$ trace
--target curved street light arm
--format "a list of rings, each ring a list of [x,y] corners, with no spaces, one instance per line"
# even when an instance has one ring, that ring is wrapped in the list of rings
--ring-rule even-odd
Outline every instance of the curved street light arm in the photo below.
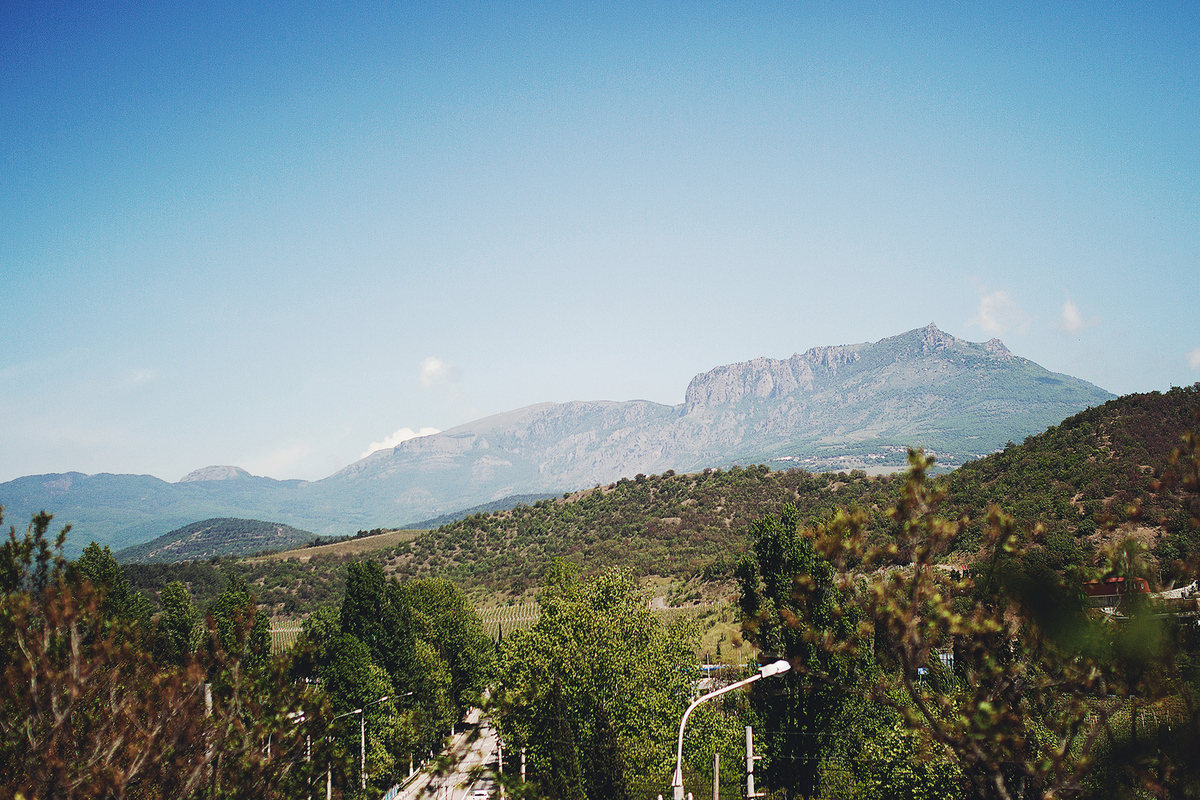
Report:
[[[711,699],[745,686],[762,678],[780,674],[790,669],[790,664],[785,660],[780,659],[768,665],[762,666],[755,675],[703,695],[691,703],[682,717],[678,734],[677,751],[677,762],[672,782],[673,800],[683,800],[682,759],[683,733],[686,723],[693,710],[701,704]]]

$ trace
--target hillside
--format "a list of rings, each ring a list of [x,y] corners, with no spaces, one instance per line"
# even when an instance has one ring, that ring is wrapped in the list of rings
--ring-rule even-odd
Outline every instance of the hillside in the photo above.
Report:
[[[610,564],[626,565],[642,577],[661,576],[675,581],[727,579],[744,547],[747,524],[792,502],[809,522],[820,522],[840,507],[855,506],[868,512],[877,531],[890,531],[884,511],[897,501],[901,476],[870,477],[861,472],[812,474],[803,470],[771,471],[762,466],[695,473],[642,476],[501,512],[476,514],[398,546],[370,553],[398,578],[440,574],[468,588],[517,594],[537,585],[553,557],[567,558],[593,573]],[[949,492],[943,515],[976,519],[950,560],[963,567],[975,560],[988,505],[995,502],[1015,515],[1026,531],[1037,521],[1045,528],[1035,548],[1055,568],[1088,560],[1114,534],[1135,533],[1149,544],[1165,579],[1172,579],[1173,560],[1200,558],[1200,533],[1188,526],[1189,514],[1200,515],[1197,495],[1170,486],[1170,457],[1184,432],[1198,426],[1199,386],[1123,397],[1071,417],[1037,435],[978,460],[938,479]],[[301,613],[336,595],[344,579],[345,559],[330,557],[305,561],[283,553],[274,566],[228,562],[224,565],[258,586],[263,601],[279,612]]]
[[[1053,373],[1008,351],[1001,342],[970,343],[947,334],[932,325],[874,343],[814,348],[783,361],[763,358],[717,368],[692,379],[681,406],[664,406],[644,401],[542,404],[490,417],[434,435],[407,440],[391,450],[379,451],[327,478],[366,504],[368,491],[387,498],[399,509],[426,503],[461,508],[480,495],[502,496],[520,491],[564,492],[611,482],[640,473],[692,472],[712,467],[763,463],[778,467],[799,466],[812,471],[903,466],[906,449],[912,445],[936,452],[945,464],[956,465],[1002,448],[1007,441],[1037,433],[1071,414],[1114,397],[1079,379]]]
[[[438,434],[407,440],[393,449],[378,451],[320,481],[279,481],[253,476],[235,467],[207,467],[172,485],[149,476],[67,474],[25,477],[0,485],[0,498],[9,519],[26,519],[44,507],[87,533],[69,538],[67,553],[77,553],[92,539],[117,549],[145,542],[195,520],[222,517],[269,519],[329,537],[377,527],[395,528],[517,495],[571,492],[637,475],[762,463],[777,467],[798,466],[810,471],[902,468],[906,447],[917,446],[937,453],[943,464],[957,465],[1041,431],[1074,413],[1112,398],[1110,394],[1084,381],[1053,373],[1008,351],[999,340],[973,344],[945,333],[931,325],[877,342],[814,348],[785,360],[763,358],[719,367],[692,378],[681,405],[669,406],[645,401],[544,403],[488,417]]]
[[[1073,416],[1037,436],[967,465],[942,479],[951,487],[946,513],[982,517],[990,503],[997,504],[1020,520],[1043,523],[1038,547],[1045,551],[1054,567],[1089,558],[1116,534],[1132,533],[1149,545],[1165,573],[1171,560],[1200,557],[1200,534],[1188,521],[1200,517],[1200,502],[1195,493],[1183,491],[1177,484],[1178,470],[1171,465],[1171,453],[1180,447],[1183,433],[1200,428],[1200,383],[1191,387],[1125,396]],[[982,525],[976,521],[968,531],[963,547],[969,550],[982,535]]]
[[[644,476],[498,514],[472,516],[410,543],[389,557],[389,566],[401,576],[444,572],[461,581],[518,591],[536,584],[541,569],[552,557],[565,557],[592,571],[615,562],[632,567],[640,575],[728,577],[744,545],[745,524],[791,501],[806,519],[820,521],[839,507],[856,506],[871,514],[873,527],[886,532],[891,524],[882,513],[896,501],[901,476],[871,478],[862,472],[812,474],[802,470],[770,471],[761,466],[681,475]],[[1091,558],[1115,527],[1140,534],[1165,562],[1200,549],[1200,542],[1185,526],[1193,496],[1154,489],[1183,433],[1197,425],[1200,387],[1122,397],[1076,415],[996,454],[988,455],[938,479],[948,491],[944,516],[974,519],[952,558],[963,567],[977,556],[988,506],[997,503],[1027,526],[1039,521],[1045,529],[1039,547],[1048,552],[1055,567]]]
[[[437,528],[456,522],[464,518],[477,514],[508,510],[519,505],[530,505],[538,501],[549,499],[555,496],[550,494],[525,494],[523,495],[514,495],[447,514],[403,526],[402,530],[425,530]]]
[[[283,524],[249,519],[215,518],[189,524],[146,543],[118,551],[115,556],[120,563],[143,563],[206,560],[215,556],[239,556],[250,555],[268,550],[288,549],[315,539],[312,533]]]

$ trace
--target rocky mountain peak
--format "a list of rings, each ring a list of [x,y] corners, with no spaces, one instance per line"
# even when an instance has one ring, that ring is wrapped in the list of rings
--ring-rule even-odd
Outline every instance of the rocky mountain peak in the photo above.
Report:
[[[760,357],[750,361],[723,366],[698,375],[692,379],[685,393],[684,414],[689,414],[703,408],[734,403],[746,397],[765,399],[789,395],[799,389],[811,389],[813,382],[813,373],[809,362],[795,358],[785,361]]]
[[[931,322],[927,327],[920,329],[921,350],[923,354],[939,352],[955,345],[959,340],[955,337],[938,329],[935,323]]]
[[[178,483],[229,480],[254,477],[248,472],[240,467],[224,465],[226,466],[210,466],[195,470],[180,479]]]
[[[1006,359],[1010,359],[1015,357],[999,338],[993,338],[985,342],[984,346],[988,353],[994,356]]]
[[[851,345],[839,345],[837,346],[821,346],[810,348],[801,356],[793,355],[793,360],[802,359],[813,367],[822,368],[836,375],[839,367],[857,362],[860,358],[859,348]]]

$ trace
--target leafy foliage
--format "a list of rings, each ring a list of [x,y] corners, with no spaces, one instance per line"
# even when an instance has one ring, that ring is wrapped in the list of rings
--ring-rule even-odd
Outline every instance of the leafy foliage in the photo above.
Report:
[[[855,615],[842,613],[830,564],[814,551],[812,538],[802,533],[796,508],[788,505],[779,517],[768,515],[751,526],[751,551],[738,567],[744,634],[770,659],[781,657],[809,665],[834,681],[850,672],[845,656],[822,649],[804,632],[817,629],[825,639],[843,640],[850,635]],[[779,679],[755,686],[752,704],[766,752],[764,770],[772,786],[783,787],[807,797],[817,795],[820,757],[829,746],[842,700],[824,684],[814,684],[808,676],[789,671]],[[794,625],[797,619],[805,620],[805,631]]]
[[[2,794],[31,797],[197,797],[208,794],[232,797],[292,797],[315,784],[316,763],[328,763],[328,752],[319,743],[309,751],[296,716],[319,720],[325,715],[318,696],[288,681],[283,663],[260,661],[256,666],[241,658],[250,625],[232,630],[228,652],[213,627],[213,648],[193,658],[157,660],[139,615],[121,613],[128,590],[105,550],[93,550],[79,565],[61,558],[61,533],[53,547],[47,539],[50,514],[38,514],[22,538],[10,527],[8,545],[0,555],[0,571],[7,579],[0,601],[0,751],[0,774],[6,776]],[[254,610],[249,605],[240,617],[249,624]]]
[[[865,515],[851,510],[799,534],[837,572],[836,592],[801,571],[790,587],[788,626],[817,650],[797,659],[797,665],[811,680],[895,710],[933,748],[952,755],[972,796],[1007,799],[1085,794],[1094,788],[1095,765],[1104,767],[1098,774],[1117,775],[1107,790],[1193,793],[1200,784],[1185,751],[1197,742],[1197,690],[1181,667],[1195,659],[1196,637],[1148,601],[1128,604],[1121,625],[1088,610],[1079,591],[1079,577],[1046,572],[1037,583],[997,568],[1005,555],[1020,557],[1023,549],[1014,519],[993,507],[987,522],[988,568],[956,581],[935,560],[968,528],[969,520],[946,521],[939,513],[945,493],[925,478],[929,460],[915,453],[903,498],[893,512],[899,535],[885,546],[873,544]],[[1152,742],[1114,732],[1114,720],[1126,713],[1136,720],[1145,707],[1160,713]],[[1114,548],[1104,573],[1135,577],[1137,549]],[[937,651],[954,653],[954,675],[944,672]],[[862,620],[830,634],[829,618],[853,621],[861,613]],[[890,566],[899,550],[913,553],[905,567]],[[832,596],[832,616],[821,610]],[[752,629],[762,615],[747,619]]]
[[[512,634],[502,644],[493,716],[510,748],[526,747],[531,775],[545,796],[559,798],[628,798],[648,777],[657,787],[667,784],[673,764],[675,733],[697,672],[692,663],[691,636],[682,622],[664,628],[652,614],[627,573],[609,569],[590,581],[581,580],[574,566],[558,560],[547,577],[538,600],[543,609],[537,624]]]

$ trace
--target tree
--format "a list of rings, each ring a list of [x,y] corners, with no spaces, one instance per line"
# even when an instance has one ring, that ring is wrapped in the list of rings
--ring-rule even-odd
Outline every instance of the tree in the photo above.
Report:
[[[172,581],[162,591],[159,597],[160,611],[155,629],[154,647],[156,655],[160,661],[184,664],[192,652],[199,621],[199,614],[186,587],[179,581]]]
[[[7,547],[0,548],[0,574],[5,578],[0,599],[0,751],[1,791],[27,797],[102,798],[220,795],[231,797],[279,798],[296,796],[314,781],[315,765],[307,760],[304,733],[295,718],[328,719],[317,695],[285,679],[286,671],[278,661],[252,673],[241,669],[237,658],[218,649],[211,661],[190,660],[185,664],[159,664],[144,647],[137,625],[103,611],[104,593],[61,557],[62,532],[51,546],[47,537],[51,516],[40,514],[20,539],[11,528]],[[320,745],[313,752],[315,762],[325,759]]]
[[[349,563],[345,591],[340,610],[340,625],[342,632],[354,636],[367,646],[375,662],[385,669],[391,678],[395,694],[399,696],[408,692],[418,675],[414,643],[414,628],[410,610],[400,594],[399,586],[385,578],[381,564],[373,560]]]
[[[830,563],[814,551],[812,533],[801,528],[796,508],[788,504],[779,516],[770,515],[759,520],[751,528],[751,548],[737,568],[744,636],[758,646],[768,660],[781,657],[801,666],[776,681],[757,685],[751,696],[765,755],[762,769],[769,785],[812,798],[817,794],[820,758],[828,746],[842,700],[831,687],[833,680],[813,681],[812,672],[833,678],[846,674],[845,655],[837,655],[816,645],[809,633],[819,630],[821,637],[846,638],[852,618],[834,613],[841,606]],[[792,623],[799,618],[806,622],[803,630]]]
[[[988,560],[957,581],[936,560],[966,527],[969,520],[946,521],[937,515],[942,496],[925,478],[932,459],[913,451],[902,500],[893,511],[895,540],[879,547],[863,513],[846,512],[805,534],[836,569],[834,617],[864,616],[844,637],[831,637],[821,615],[799,614],[788,622],[806,641],[817,645],[821,655],[802,664],[812,678],[894,709],[929,746],[953,757],[972,796],[1000,800],[1078,795],[1094,790],[1101,796],[1147,792],[1157,796],[1194,796],[1199,786],[1193,748],[1198,743],[1196,690],[1181,671],[1195,645],[1173,618],[1149,602],[1131,604],[1120,623],[1089,612],[1079,592],[1079,578],[1046,571],[1033,581],[1019,566],[1026,547],[1012,518],[993,507],[987,523]],[[820,607],[820,582],[797,580],[792,590],[804,608]],[[956,675],[935,680],[939,652],[953,649]],[[1156,710],[1153,736],[1136,733],[1147,708]],[[1137,566],[1136,552],[1115,551],[1110,565]],[[848,671],[830,670],[822,661],[828,656],[847,657]],[[893,566],[897,552],[908,550],[912,563]]]
[[[319,610],[304,623],[305,638],[313,645],[316,668],[337,708],[353,709],[389,693],[391,700],[373,709],[373,728],[379,732],[372,746],[378,754],[376,775],[391,769],[400,757],[434,751],[469,706],[477,702],[486,687],[495,650],[478,617],[461,591],[445,580],[426,579],[402,585],[386,578],[379,562],[366,561],[349,564],[344,598],[338,611]],[[379,680],[387,680],[387,692],[380,688]]]
[[[648,781],[665,786],[673,767],[675,734],[696,674],[691,650],[692,638],[683,623],[661,626],[625,571],[607,570],[591,581],[581,581],[574,568],[560,561],[552,567],[539,597],[541,617],[530,629],[512,633],[503,641],[497,672],[495,715],[503,736],[512,747],[526,747],[530,771],[548,796],[558,798],[625,798],[634,785]]]
[[[481,620],[461,590],[445,579],[422,578],[401,583],[401,594],[411,613],[418,638],[427,643],[448,669],[451,679],[450,695],[459,714],[480,702],[480,696],[488,684],[495,655],[495,647],[485,632]]]
[[[103,610],[110,617],[137,623],[143,630],[148,632],[152,606],[146,596],[132,590],[120,567],[107,546],[102,548],[95,542],[91,542],[73,566],[83,578],[87,579],[101,593]]]
[[[271,641],[270,622],[267,614],[258,612],[255,598],[242,578],[231,573],[227,578],[227,586],[209,607],[206,616],[212,629],[210,646],[240,659],[246,668],[257,668],[266,665],[271,655]]]

